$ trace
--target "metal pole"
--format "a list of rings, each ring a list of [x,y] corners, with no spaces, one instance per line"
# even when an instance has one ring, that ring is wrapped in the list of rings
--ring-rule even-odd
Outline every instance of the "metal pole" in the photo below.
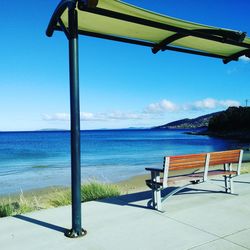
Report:
[[[79,79],[78,56],[78,31],[77,12],[74,8],[70,8],[68,12],[69,24],[69,59],[70,81],[70,101],[71,123],[71,181],[72,203],[72,229],[67,231],[65,234],[68,237],[74,238],[82,236],[86,234],[86,231],[82,229],[81,216],[81,175],[80,152],[80,116],[79,93]]]

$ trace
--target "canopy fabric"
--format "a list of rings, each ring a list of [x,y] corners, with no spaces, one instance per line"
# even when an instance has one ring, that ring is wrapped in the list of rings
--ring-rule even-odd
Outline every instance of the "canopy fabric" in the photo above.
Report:
[[[68,23],[68,14],[67,7],[72,4],[77,4],[76,9],[78,13],[78,33],[84,35],[93,36],[151,47],[153,52],[156,53],[160,50],[173,50],[195,54],[220,58],[226,63],[232,60],[236,60],[243,55],[250,56],[250,38],[246,38],[246,33],[238,31],[207,26],[178,19],[148,11],[117,0],[101,0],[97,1],[69,0],[62,0],[54,14],[47,30],[47,35],[51,36],[54,30],[63,30],[67,33]]]

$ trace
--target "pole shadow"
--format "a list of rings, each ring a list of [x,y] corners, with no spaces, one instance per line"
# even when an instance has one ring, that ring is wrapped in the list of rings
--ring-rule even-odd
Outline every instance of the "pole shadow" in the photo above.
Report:
[[[65,233],[67,230],[67,229],[53,224],[42,221],[32,218],[29,217],[24,215],[17,215],[13,216],[13,217],[30,223],[38,225],[42,227],[44,227],[52,230],[57,231],[61,233]]]
[[[115,197],[107,198],[97,201],[99,202],[117,205],[122,206],[127,206],[140,208],[147,209],[152,209],[146,205],[136,204],[145,200],[151,199],[151,191],[142,191],[144,192],[140,192],[122,195]]]

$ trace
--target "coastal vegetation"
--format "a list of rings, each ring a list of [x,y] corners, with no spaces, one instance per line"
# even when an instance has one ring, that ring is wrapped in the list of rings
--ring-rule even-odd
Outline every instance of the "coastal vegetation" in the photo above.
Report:
[[[34,210],[38,210],[39,208],[38,202],[36,197],[32,197],[32,199],[26,199],[22,191],[19,196],[14,199],[10,198],[1,200],[0,205],[0,217],[12,216],[13,215],[25,213],[30,212]]]
[[[209,121],[208,127],[207,130],[197,133],[200,134],[219,137],[227,139],[235,139],[239,140],[250,141],[250,107],[229,107],[228,109],[212,117]]]
[[[197,130],[190,132],[191,131],[186,132],[187,134],[200,135],[206,135],[224,138],[227,139],[236,139],[240,140],[249,141],[250,139],[250,107],[229,107],[227,110],[209,114],[192,119],[188,119],[188,118],[176,121],[152,128],[157,130],[162,129],[203,129],[198,131]]]
[[[214,116],[209,120],[208,129],[210,131],[223,131],[244,130],[250,130],[250,107],[231,107],[226,110]]]
[[[108,198],[120,195],[120,191],[118,187],[114,185],[101,183],[94,181],[95,182],[90,182],[81,186],[81,201],[84,202],[101,199]],[[48,202],[52,207],[56,207],[71,204],[71,194],[70,189],[59,190],[57,189],[50,197]]]
[[[46,188],[48,189],[37,190],[25,193],[21,192],[18,196],[14,196],[5,198],[0,198],[0,217],[12,216],[14,215],[26,213],[33,211],[54,207],[62,206],[71,204],[71,197],[70,188]],[[117,185],[100,183],[93,181],[83,185],[81,189],[82,200],[83,202],[87,201],[96,200],[132,193],[141,191],[145,191],[146,186],[145,181],[148,177],[148,175],[140,175],[119,183]],[[242,163],[241,174],[245,174],[250,173],[250,163],[247,162]]]
[[[222,112],[214,112],[216,113],[212,113],[205,115],[201,116],[191,119],[187,118],[175,121],[159,126],[152,128],[155,129],[191,129],[204,128],[208,127],[209,122],[211,118],[221,113]]]
[[[71,193],[70,188],[52,188],[43,193],[39,195],[33,195],[32,193],[25,195],[21,191],[20,195],[11,197],[5,198],[0,199],[0,217],[12,216],[14,215],[21,214],[33,211],[52,207],[56,207],[71,204]],[[90,182],[81,186],[81,198],[82,202],[107,198],[121,195],[120,189],[116,185],[101,183],[94,181],[95,182]]]

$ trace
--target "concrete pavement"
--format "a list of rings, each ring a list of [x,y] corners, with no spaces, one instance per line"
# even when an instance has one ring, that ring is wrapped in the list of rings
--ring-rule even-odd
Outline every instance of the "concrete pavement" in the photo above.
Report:
[[[147,208],[147,203],[151,196],[150,191],[136,193],[99,201],[87,202],[82,205],[83,225],[88,232],[87,236],[76,239],[69,239],[64,236],[65,228],[71,228],[71,206],[38,211],[14,217],[0,218],[0,250],[54,250],[61,249],[110,250],[138,250],[157,249],[184,250],[192,249],[197,250],[215,249],[220,250],[237,250],[250,249],[250,173],[235,178],[235,191],[240,195],[231,195],[223,193],[223,183],[219,181],[195,185],[175,195],[164,203],[165,214]]]

